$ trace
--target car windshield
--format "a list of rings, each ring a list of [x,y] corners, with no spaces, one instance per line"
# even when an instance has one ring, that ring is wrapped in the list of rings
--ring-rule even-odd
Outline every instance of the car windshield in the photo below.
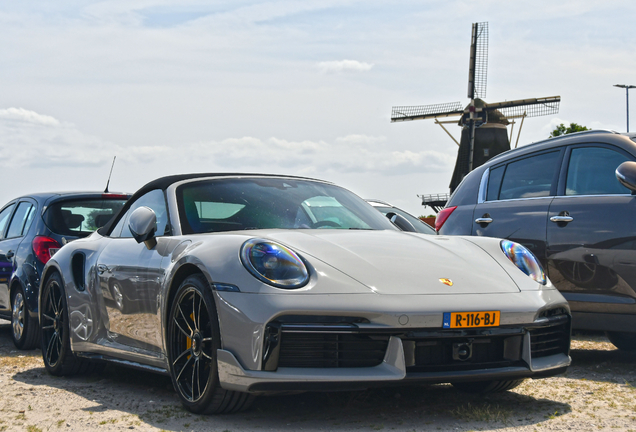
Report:
[[[399,214],[406,218],[413,226],[418,233],[428,234],[435,235],[436,231],[430,226],[421,220],[406,212],[398,208],[393,207],[381,206],[375,206],[373,207],[382,213],[382,214],[393,213]]]
[[[333,185],[306,180],[271,178],[241,178],[231,179],[206,180],[187,183],[177,188],[176,193],[183,234],[255,229],[347,229],[370,230],[396,229],[389,221],[360,198],[348,191]]]
[[[103,226],[111,219],[114,214],[118,213],[125,203],[127,199],[105,199],[101,198],[93,199],[87,199],[85,198],[60,201],[55,202],[48,207],[43,216],[43,220],[49,229],[59,235],[83,237],[87,236],[97,229]]]

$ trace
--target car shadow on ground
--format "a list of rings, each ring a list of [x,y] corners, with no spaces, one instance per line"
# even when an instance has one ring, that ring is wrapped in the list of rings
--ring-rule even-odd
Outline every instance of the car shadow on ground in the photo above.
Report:
[[[570,355],[573,363],[566,373],[567,377],[575,379],[583,379],[591,381],[625,384],[636,386],[636,351],[622,351],[613,346],[601,332],[582,332],[576,331],[573,336],[574,340]],[[596,349],[592,348],[588,342],[593,342]]]
[[[411,430],[415,429],[450,430],[498,429],[507,427],[532,425],[571,412],[570,405],[552,400],[532,397],[512,392],[488,395],[475,395],[459,392],[449,385],[425,385],[392,387],[353,392],[316,392],[258,397],[249,410],[235,414],[219,416],[203,416],[191,414],[182,407],[168,377],[149,372],[109,364],[102,372],[84,376],[64,377],[51,377],[42,366],[40,350],[18,351],[12,345],[7,326],[0,326],[0,356],[4,357],[5,362],[15,360],[17,371],[10,376],[14,381],[25,384],[25,388],[51,388],[69,392],[84,399],[82,407],[87,419],[98,413],[109,413],[122,418],[119,424],[126,422],[141,428],[151,426],[164,430],[182,430],[188,428],[202,430],[253,430],[267,428],[278,430],[318,429],[335,430],[361,429],[366,430]]]

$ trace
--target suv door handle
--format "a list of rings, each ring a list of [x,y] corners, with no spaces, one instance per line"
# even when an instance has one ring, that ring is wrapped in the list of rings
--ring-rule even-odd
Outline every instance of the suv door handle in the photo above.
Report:
[[[573,221],[573,217],[571,217],[567,211],[563,211],[558,214],[558,215],[550,217],[550,221],[557,223],[568,223]]]
[[[15,254],[13,250],[9,250],[6,254],[6,258],[9,259],[13,258]]]
[[[488,224],[494,221],[493,220],[491,217],[483,217],[475,219],[475,223],[482,224]]]

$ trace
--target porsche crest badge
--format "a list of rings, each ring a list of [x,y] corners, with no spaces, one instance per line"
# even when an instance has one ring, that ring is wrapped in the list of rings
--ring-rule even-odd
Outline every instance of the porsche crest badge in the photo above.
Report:
[[[444,284],[448,286],[452,286],[453,284],[453,283],[450,279],[444,278],[440,278],[439,281]]]

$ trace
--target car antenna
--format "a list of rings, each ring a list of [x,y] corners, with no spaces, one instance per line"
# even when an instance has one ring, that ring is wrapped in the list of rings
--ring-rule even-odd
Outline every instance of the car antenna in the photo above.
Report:
[[[109,183],[111,178],[114,165],[115,164],[116,156],[114,156],[113,161],[107,182],[106,189],[105,187],[104,193],[109,193],[108,187],[109,189]]]

